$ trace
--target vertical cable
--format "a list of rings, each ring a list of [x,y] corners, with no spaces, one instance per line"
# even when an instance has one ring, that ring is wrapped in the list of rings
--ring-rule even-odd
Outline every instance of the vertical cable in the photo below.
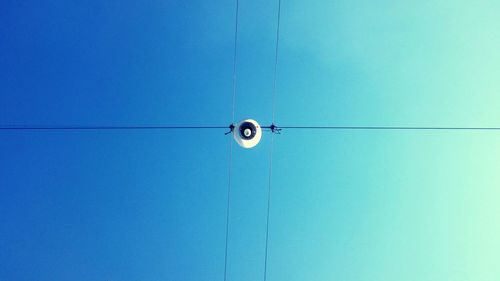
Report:
[[[232,121],[234,124],[235,118],[235,110],[236,90],[236,78],[237,54],[237,49],[238,31],[238,27],[239,7],[239,0],[236,0],[236,9],[235,22],[234,43],[233,64],[233,78],[232,76],[233,82],[233,86],[232,107]]]
[[[224,263],[224,276],[223,280],[226,281],[227,279],[228,248],[229,228],[230,209],[231,187],[232,177],[231,179],[232,171],[232,160],[233,146],[233,142],[234,141],[230,140],[230,149],[228,163],[228,184],[227,195],[226,218],[225,246]],[[238,28],[239,2],[239,0],[236,0],[235,24],[234,41],[233,66],[233,72],[232,81],[233,85],[232,104],[232,125],[235,121],[235,109],[236,87],[236,66],[237,50]]]
[[[275,56],[274,75],[273,84],[272,105],[272,122],[274,125],[275,119],[275,109],[276,103],[277,83],[277,74],[278,58],[279,42],[280,24],[281,4],[281,0],[278,0],[278,13],[277,20],[276,37]]]
[[[272,159],[273,155],[274,137],[275,133],[271,134],[271,144],[269,154],[269,175],[268,180],[267,209],[266,228],[265,249],[264,270],[264,281],[268,280],[267,279],[267,271],[268,251],[269,229],[270,214],[271,202],[271,197],[272,175]]]
[[[226,223],[225,242],[225,246],[224,267],[224,279],[222,280],[226,281],[227,277],[227,271],[228,249],[228,245],[229,229],[230,207],[231,184],[232,178],[231,179],[232,170],[232,156],[233,146],[233,142],[230,138],[230,149],[228,163],[228,183],[227,196],[226,217]]]
[[[266,228],[265,246],[264,269],[264,281],[268,280],[267,279],[267,272],[269,237],[269,224],[270,220],[271,198],[272,174],[272,164],[274,142],[274,138],[275,132],[271,133],[271,142],[269,154],[269,173],[268,184],[267,205]],[[280,27],[281,7],[281,0],[278,0],[278,14],[277,19],[276,38],[275,55],[274,76],[273,81],[272,104],[272,124],[274,127],[275,119],[276,98],[277,88],[277,70],[278,62],[279,40]]]

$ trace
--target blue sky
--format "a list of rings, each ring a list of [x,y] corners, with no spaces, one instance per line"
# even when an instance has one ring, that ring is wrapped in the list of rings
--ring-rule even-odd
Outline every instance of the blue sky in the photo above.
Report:
[[[494,132],[444,132],[356,131],[314,132],[285,130],[274,141],[268,280],[496,280],[500,273],[495,261],[500,259],[499,186],[500,133]],[[0,131],[0,280],[223,280],[229,143],[233,140],[221,130],[195,131]],[[231,121],[231,106],[235,1],[80,1],[10,1],[0,4],[0,125],[228,125]],[[277,125],[500,126],[500,104],[499,1],[365,1],[283,0],[277,85],[276,121]],[[265,133],[259,146],[250,150],[234,147],[227,280],[261,280],[263,267],[270,134]],[[236,119],[253,118],[265,125],[271,124],[272,94],[277,1],[240,1],[237,71]]]

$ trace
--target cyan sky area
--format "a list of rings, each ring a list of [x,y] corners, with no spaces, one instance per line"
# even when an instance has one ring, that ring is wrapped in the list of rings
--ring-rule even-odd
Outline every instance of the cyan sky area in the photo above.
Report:
[[[274,139],[267,281],[469,281],[494,281],[500,279],[500,131],[318,131],[285,129]],[[199,130],[112,130],[26,131],[0,130],[0,281],[63,280],[86,281],[223,280],[229,148],[233,140],[224,129]],[[236,1],[214,1],[29,1],[0,2],[0,126],[227,126],[232,122],[233,58]],[[417,126],[500,127],[500,1],[454,1],[282,0],[276,99],[276,125],[281,126]],[[260,145],[248,150],[233,144],[231,207],[229,222],[227,281],[263,281],[271,132],[264,132]],[[267,127],[272,121],[272,99],[278,1],[239,0],[235,121],[251,117]]]

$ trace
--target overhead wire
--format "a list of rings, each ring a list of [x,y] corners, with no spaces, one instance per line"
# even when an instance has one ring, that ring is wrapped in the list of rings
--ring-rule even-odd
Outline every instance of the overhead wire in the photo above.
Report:
[[[230,149],[228,161],[228,180],[227,195],[226,216],[225,240],[224,264],[224,281],[228,280],[227,279],[227,272],[228,250],[229,227],[230,210],[231,196],[232,170],[232,159],[233,145],[233,141],[230,140]]]
[[[271,142],[269,154],[269,169],[268,184],[267,205],[266,228],[265,241],[265,245],[264,268],[264,281],[268,280],[267,279],[267,266],[268,262],[269,234],[270,215],[271,203],[271,196],[272,178],[272,174],[273,156],[274,136],[274,132],[271,136]]]
[[[277,91],[277,76],[278,62],[279,40],[280,29],[281,7],[281,0],[278,0],[278,12],[277,21],[276,36],[275,53],[274,74],[273,82],[272,103],[272,124],[274,124],[275,120],[276,99]]]
[[[4,126],[0,127],[0,130],[174,130],[197,129],[218,129],[227,128],[227,126],[147,126],[149,125],[143,126],[134,125],[130,126]]]
[[[62,130],[183,130],[204,129],[202,130],[211,129],[227,129],[229,126],[151,126],[147,125],[143,126],[135,125],[131,125],[127,126],[1,126],[0,129],[5,131],[12,130],[55,130],[53,131]],[[420,131],[424,130],[467,131],[499,131],[500,127],[449,127],[441,126],[443,127],[421,126],[279,126],[274,128],[283,129],[316,130],[415,130]],[[261,126],[262,129],[272,129],[272,126]]]
[[[233,61],[233,73],[232,77],[233,85],[232,106],[232,122],[234,125],[235,119],[235,113],[236,91],[236,84],[237,78],[236,74],[237,62],[237,50],[238,32],[238,28],[239,6],[239,0],[235,0],[236,2],[235,22],[234,39]]]
[[[268,260],[269,246],[269,234],[270,222],[271,200],[272,176],[273,155],[274,145],[274,135],[280,131],[276,130],[275,121],[276,102],[277,88],[277,73],[278,65],[279,43],[281,11],[281,0],[278,0],[277,22],[276,29],[275,61],[274,66],[273,84],[272,97],[272,124],[267,128],[271,129],[272,134],[269,155],[269,169],[268,182],[267,199],[266,226],[265,243],[264,266],[264,271],[263,280],[266,281],[267,279]]]
[[[318,130],[420,130],[418,131],[427,130],[445,130],[449,131],[453,130],[468,131],[491,131],[500,130],[500,127],[456,127],[422,126],[280,126],[279,129],[295,129]]]
[[[228,257],[229,228],[230,216],[231,194],[232,172],[232,163],[233,147],[233,143],[230,139],[229,157],[228,162],[228,180],[227,195],[226,218],[225,240],[224,261],[224,271],[223,280],[226,281],[227,279]],[[230,133],[233,130],[235,121],[235,112],[236,90],[236,84],[237,78],[236,74],[237,58],[237,52],[238,30],[239,6],[239,0],[235,0],[236,7],[235,14],[234,46],[233,55],[233,70],[232,81],[233,85],[232,100],[232,122],[230,126]]]

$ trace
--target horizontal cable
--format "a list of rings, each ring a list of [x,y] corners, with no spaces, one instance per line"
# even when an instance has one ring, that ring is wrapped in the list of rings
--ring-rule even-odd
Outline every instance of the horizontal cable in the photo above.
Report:
[[[279,129],[300,129],[323,130],[321,129],[328,130],[500,130],[500,127],[423,127],[417,126],[419,127],[407,126],[278,126]],[[261,128],[271,128],[269,126]]]
[[[1,126],[0,130],[160,130],[205,129],[227,129],[229,126]],[[468,130],[485,131],[495,131],[500,130],[500,127],[439,127],[407,126],[276,126],[275,128],[279,129],[328,130],[460,130],[464,131]],[[264,129],[271,129],[273,126],[260,126]]]
[[[0,128],[0,130],[159,130],[192,129],[227,129],[229,126],[4,126]]]

